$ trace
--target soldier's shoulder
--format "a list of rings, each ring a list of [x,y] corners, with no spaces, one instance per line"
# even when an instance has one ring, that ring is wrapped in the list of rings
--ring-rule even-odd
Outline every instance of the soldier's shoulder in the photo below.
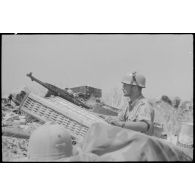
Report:
[[[139,104],[140,105],[148,107],[151,109],[153,109],[153,107],[149,99],[144,97],[145,98],[140,99]]]
[[[148,98],[144,97],[142,98],[138,101],[142,104],[146,104],[150,105],[150,102]]]

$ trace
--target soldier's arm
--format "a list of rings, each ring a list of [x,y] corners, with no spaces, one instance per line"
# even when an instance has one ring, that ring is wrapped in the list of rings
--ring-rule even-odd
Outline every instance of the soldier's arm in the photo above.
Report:
[[[127,121],[125,122],[121,122],[120,127],[124,128],[129,129],[140,132],[146,132],[148,129],[148,124],[146,122],[142,121],[133,122],[131,121]]]
[[[135,130],[133,131],[145,132],[147,131],[149,127],[147,123],[144,121],[139,121],[135,122],[129,121],[122,121],[117,118],[113,119],[115,118],[109,118],[109,120],[107,119],[106,121],[111,124],[115,126],[117,126],[128,129]]]
[[[127,121],[125,122],[124,120],[118,121],[110,121],[110,123],[116,126],[119,126],[123,128],[130,129],[135,131],[144,132],[146,133],[149,129],[151,124],[151,116],[150,107],[146,104],[142,104],[137,111],[137,116],[135,120],[136,121]]]
[[[144,132],[146,133],[149,129],[152,124],[152,118],[150,106],[148,104],[144,104],[140,106],[137,112],[137,117],[135,121],[135,122],[128,121],[122,125],[125,128],[131,129],[137,131]]]

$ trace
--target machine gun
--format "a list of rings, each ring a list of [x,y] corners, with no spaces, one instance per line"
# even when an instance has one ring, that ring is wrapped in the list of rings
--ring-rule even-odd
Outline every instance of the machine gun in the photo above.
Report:
[[[32,81],[35,81],[41,85],[49,90],[53,95],[58,96],[71,102],[79,106],[81,106],[87,109],[89,109],[91,108],[79,100],[71,94],[66,91],[55,86],[48,83],[41,82],[41,81],[36,78],[32,76],[32,72],[30,72],[30,73],[26,75],[31,78]]]

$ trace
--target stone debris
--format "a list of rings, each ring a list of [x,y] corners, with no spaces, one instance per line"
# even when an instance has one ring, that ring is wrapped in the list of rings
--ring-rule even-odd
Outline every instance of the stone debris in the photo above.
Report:
[[[15,102],[9,103],[5,100],[2,100],[2,112],[1,110],[2,116],[2,157],[4,162],[13,161],[17,161],[17,159],[25,158],[27,155],[28,139],[33,131],[43,124],[33,117],[19,110],[19,106],[13,103]],[[181,128],[181,122],[189,122],[193,123],[193,104],[188,103],[184,102],[178,109],[175,109],[170,105],[164,102],[161,101],[157,102],[152,102],[155,109],[155,122],[158,124],[162,124],[164,130],[163,132],[166,136],[167,141],[171,142],[176,145],[177,139],[177,135]],[[91,102],[91,106],[93,102],[93,109],[90,111],[99,116],[104,115],[102,116],[111,115],[116,116],[120,109],[114,109],[114,107],[109,106],[105,104],[103,105],[99,103],[94,103],[95,101]],[[189,154],[192,156],[192,153]]]
[[[29,137],[32,132],[38,127],[42,124],[36,119],[19,111],[19,107],[14,104],[9,104],[5,101],[3,101],[2,104],[2,160],[5,162],[13,161],[17,161],[17,159],[25,158],[27,156],[28,140]]]
[[[7,162],[11,161],[15,161],[15,160],[27,157],[28,140],[26,139],[19,139],[14,137],[2,136],[2,161]]]

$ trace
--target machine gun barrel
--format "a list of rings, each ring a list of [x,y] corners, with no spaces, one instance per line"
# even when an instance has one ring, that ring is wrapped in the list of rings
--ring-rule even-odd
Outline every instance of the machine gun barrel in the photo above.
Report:
[[[60,88],[55,86],[48,83],[45,83],[32,76],[32,72],[30,72],[30,73],[26,75],[31,78],[32,81],[35,81],[41,85],[46,88],[50,91],[55,95],[67,100],[79,106],[81,106],[87,109],[89,109],[91,108],[79,100],[77,99],[71,94],[64,90]]]

